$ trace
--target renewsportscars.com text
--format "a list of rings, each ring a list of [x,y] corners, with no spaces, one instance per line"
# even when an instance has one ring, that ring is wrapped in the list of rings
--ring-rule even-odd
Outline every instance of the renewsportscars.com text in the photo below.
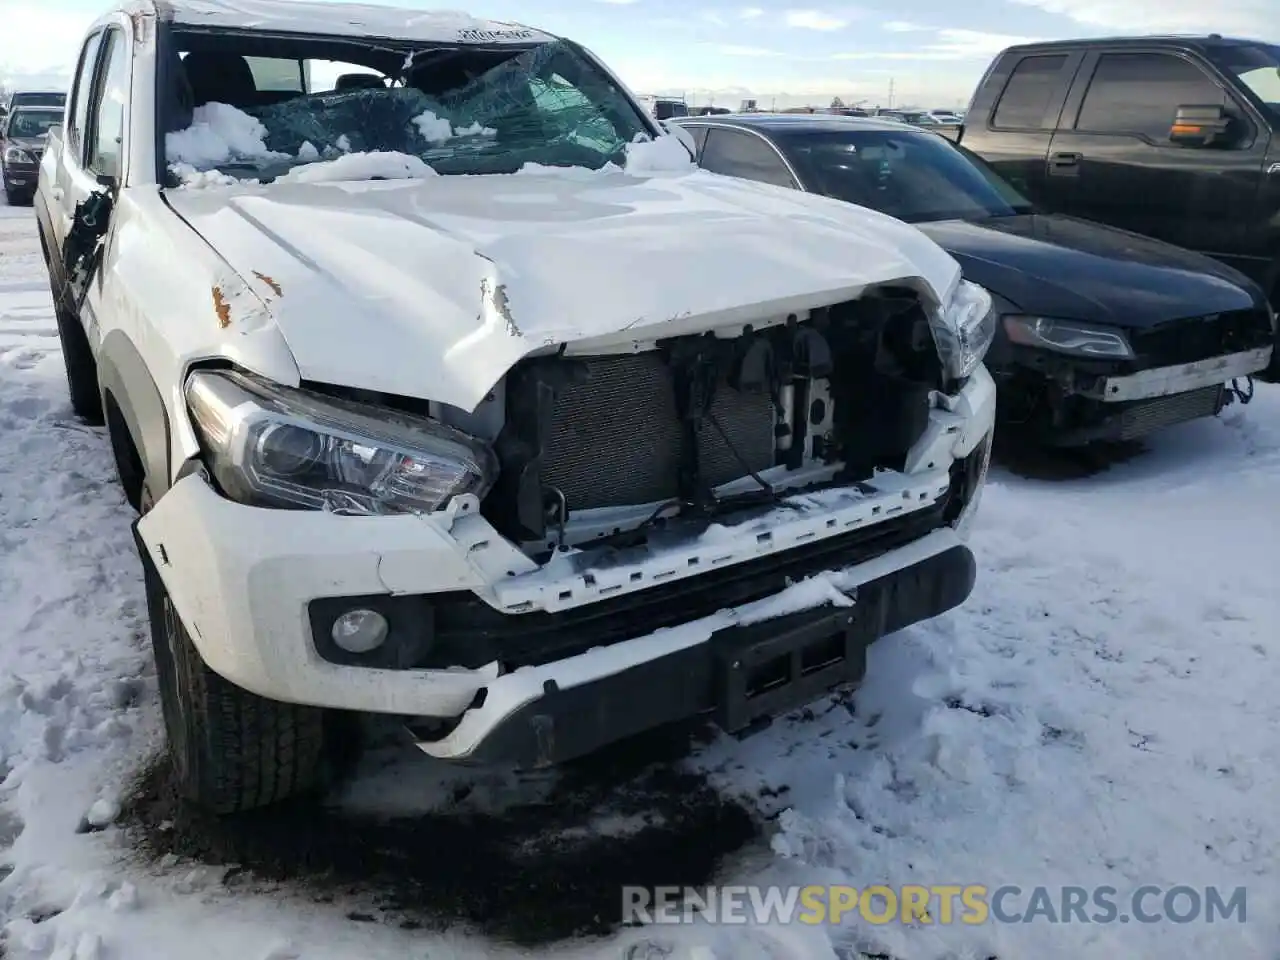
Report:
[[[1112,886],[1000,886],[945,884],[938,885],[870,886],[818,885],[785,887],[727,886],[696,888],[668,887],[623,887],[622,918],[624,923],[663,924],[698,922],[767,924],[772,923],[835,924],[856,918],[872,924],[1020,924],[1201,923],[1245,922],[1247,918],[1246,888],[1141,885],[1125,893]]]

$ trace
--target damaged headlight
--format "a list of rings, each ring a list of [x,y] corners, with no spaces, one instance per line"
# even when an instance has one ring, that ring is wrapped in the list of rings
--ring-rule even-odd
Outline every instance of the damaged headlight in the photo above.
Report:
[[[468,493],[483,498],[497,476],[497,460],[486,444],[433,420],[273,384],[231,371],[196,371],[188,378],[185,396],[211,471],[223,491],[234,500],[256,505],[321,510],[357,515],[425,513],[442,508],[451,498]]]
[[[1043,317],[1006,314],[1003,318],[1004,330],[1012,343],[1078,356],[1123,359],[1131,359],[1133,354],[1125,334],[1120,330],[1082,322]]]
[[[951,299],[941,311],[933,326],[936,345],[945,370],[949,377],[961,379],[970,375],[982,361],[993,340],[996,328],[996,319],[990,294],[984,288],[962,279]]]

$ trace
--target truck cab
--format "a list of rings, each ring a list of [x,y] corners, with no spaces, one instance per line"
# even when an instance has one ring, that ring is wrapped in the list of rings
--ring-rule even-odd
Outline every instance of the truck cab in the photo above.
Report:
[[[1274,305],[1280,304],[1280,107],[1280,46],[1213,35],[1205,37],[1152,37],[1096,39],[1013,46],[998,55],[976,88],[959,141],[991,164],[1045,210],[1109,224],[1219,258],[1263,285]]]

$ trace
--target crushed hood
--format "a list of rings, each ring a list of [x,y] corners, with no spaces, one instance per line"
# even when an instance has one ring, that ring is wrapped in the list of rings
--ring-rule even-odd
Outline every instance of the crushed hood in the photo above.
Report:
[[[257,185],[211,190],[168,190],[166,200],[263,299],[305,379],[425,398],[472,410],[515,362],[542,347],[583,340],[653,339],[849,299],[870,284],[907,279],[940,302],[959,279],[959,265],[913,226],[853,205],[701,172],[645,178],[619,173],[565,170],[541,175],[439,176],[421,180]],[[215,319],[233,335],[237,320],[234,310]]]

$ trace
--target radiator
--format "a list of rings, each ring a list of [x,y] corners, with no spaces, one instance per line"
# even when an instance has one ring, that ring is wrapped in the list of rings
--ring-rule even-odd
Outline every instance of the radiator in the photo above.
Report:
[[[672,374],[657,352],[588,359],[589,380],[566,389],[558,398],[542,460],[542,482],[561,491],[570,510],[657,502],[678,496],[681,425],[677,417]],[[768,396],[740,393],[721,382],[710,409],[744,461],[755,472],[774,465],[774,413]],[[702,475],[713,487],[749,473],[711,424],[704,422],[698,443]]]
[[[1173,395],[1137,401],[1121,414],[1119,439],[1135,439],[1165,427],[1203,417],[1213,416],[1222,408],[1223,386],[1214,386]]]

